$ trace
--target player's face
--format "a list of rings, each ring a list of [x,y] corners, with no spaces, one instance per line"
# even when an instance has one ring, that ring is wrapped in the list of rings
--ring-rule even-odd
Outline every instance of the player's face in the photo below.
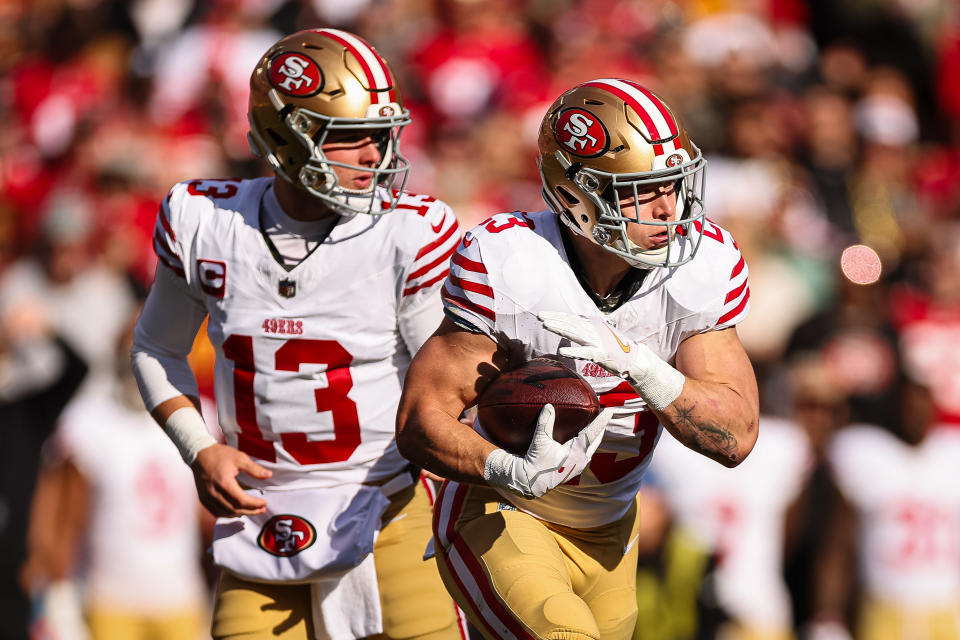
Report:
[[[379,165],[382,159],[383,135],[365,130],[359,131],[331,131],[322,146],[323,153],[332,161],[371,169]],[[366,191],[372,188],[373,171],[366,171],[333,165],[333,168],[338,177],[341,186],[349,190]]]
[[[674,182],[638,187],[636,191],[631,187],[622,188],[618,190],[621,212],[625,217],[642,222],[673,221],[676,216],[677,193]],[[646,224],[627,224],[629,239],[643,251],[657,249],[666,245],[671,238],[666,225]]]

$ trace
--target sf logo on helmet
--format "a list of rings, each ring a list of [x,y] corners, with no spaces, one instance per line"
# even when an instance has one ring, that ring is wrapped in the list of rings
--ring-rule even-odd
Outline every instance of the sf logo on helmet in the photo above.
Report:
[[[569,108],[560,113],[554,126],[554,133],[555,137],[562,147],[579,156],[590,157],[599,156],[607,151],[609,144],[609,139],[605,127],[596,116],[586,110],[577,108]]]
[[[269,80],[277,89],[291,96],[302,97],[314,95],[321,90],[323,83],[322,73],[318,65],[308,57],[299,53],[285,52],[276,56],[271,60],[269,68]]]

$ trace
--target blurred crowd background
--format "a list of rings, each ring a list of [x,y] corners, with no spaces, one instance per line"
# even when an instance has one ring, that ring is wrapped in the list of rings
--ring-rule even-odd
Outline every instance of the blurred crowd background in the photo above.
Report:
[[[107,469],[136,449],[107,446],[131,434],[103,434],[105,420],[155,435],[131,391],[126,355],[130,327],[157,267],[151,241],[158,202],[175,182],[191,178],[263,176],[245,141],[248,77],[260,55],[281,35],[303,28],[333,25],[365,36],[392,64],[413,117],[400,142],[413,167],[408,189],[448,201],[466,230],[495,212],[543,209],[535,160],[538,125],[547,105],[572,84],[596,77],[632,78],[656,90],[677,110],[707,159],[706,215],[733,232],[750,267],[751,315],[738,332],[756,368],[762,396],[761,441],[744,467],[719,478],[662,442],[645,503],[638,638],[693,638],[753,629],[770,637],[808,636],[861,627],[868,606],[902,601],[869,568],[871,522],[908,551],[884,577],[938,580],[910,611],[929,605],[960,612],[960,499],[948,479],[932,493],[939,501],[931,508],[917,495],[891,509],[861,500],[843,481],[842,455],[831,455],[838,434],[864,423],[918,452],[931,433],[960,433],[960,4],[949,0],[0,0],[0,532],[1,602],[32,620],[33,637],[87,638],[91,620],[69,615],[95,599],[154,613],[185,606],[170,591],[202,607],[201,537],[210,525],[192,499],[187,468],[149,459],[161,446],[141,446],[126,470]],[[879,477],[922,475],[905,456],[877,456],[873,469]],[[212,393],[212,350],[201,335],[192,357],[202,388]],[[151,536],[175,528],[181,537],[163,557]],[[824,563],[850,570],[831,578]],[[130,489],[127,497],[110,494],[114,484]]]

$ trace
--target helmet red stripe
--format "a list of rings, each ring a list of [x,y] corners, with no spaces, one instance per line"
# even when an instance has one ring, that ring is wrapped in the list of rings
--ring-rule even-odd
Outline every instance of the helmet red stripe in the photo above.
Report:
[[[372,91],[381,91],[388,90],[388,101],[395,101],[395,92],[393,88],[394,82],[391,74],[385,62],[370,45],[360,38],[355,36],[357,40],[365,45],[383,71],[386,86],[378,86],[375,76],[365,57],[355,45],[332,30],[322,29],[316,31],[337,42],[346,48],[359,62],[367,79],[368,84]]]
[[[583,86],[594,87],[604,90],[616,96],[628,104],[637,113],[647,130],[648,135],[651,141],[660,139],[660,135],[655,124],[649,115],[632,96],[615,86],[602,82],[593,81],[585,83]],[[661,153],[662,151],[655,151],[655,153]]]
[[[624,80],[623,82],[631,86],[645,95],[656,107],[668,125],[671,135],[675,136],[679,132],[678,127],[676,122],[661,100],[654,94],[646,88],[632,81]]]

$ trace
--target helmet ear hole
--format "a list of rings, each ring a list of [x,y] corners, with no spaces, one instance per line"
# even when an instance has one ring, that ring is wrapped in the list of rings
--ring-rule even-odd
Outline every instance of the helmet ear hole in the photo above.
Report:
[[[267,128],[266,131],[271,138],[275,145],[280,146],[287,144],[287,141],[278,133],[272,128]]]
[[[570,205],[575,205],[579,203],[579,200],[563,186],[557,185],[555,188],[556,192]]]

